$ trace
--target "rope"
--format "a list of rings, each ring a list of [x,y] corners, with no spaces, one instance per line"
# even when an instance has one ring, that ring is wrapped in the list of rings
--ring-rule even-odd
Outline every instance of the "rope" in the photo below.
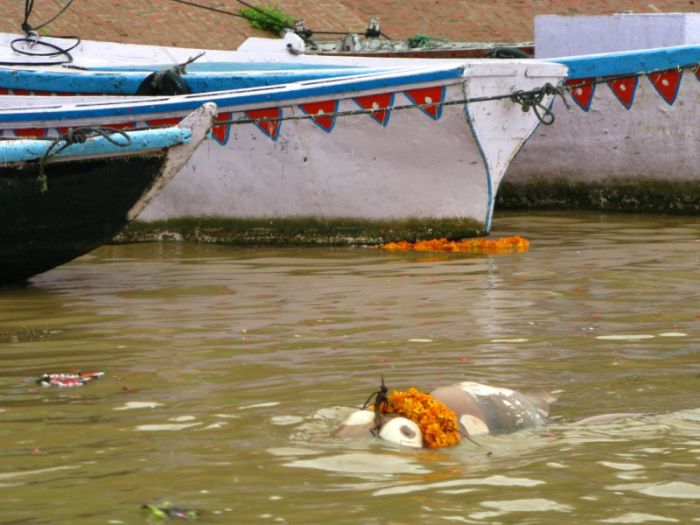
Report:
[[[28,19],[31,14],[33,8],[34,0],[25,0],[25,17],[23,22],[21,26],[25,33],[36,32],[54,21],[58,18],[70,7],[74,0],[69,0],[64,7],[59,10],[53,17],[41,24],[35,27],[33,27],[28,23]]]
[[[174,2],[210,11],[235,17],[247,19],[248,18],[238,13],[220,9],[186,0],[169,0]],[[243,0],[235,0],[240,4],[259,13],[274,22],[279,24],[279,20],[265,11]],[[306,42],[313,34],[345,35],[350,32],[332,31],[324,31],[306,30],[306,35],[301,35]],[[385,38],[390,40],[390,37],[381,31],[379,34]],[[294,27],[284,25],[285,28],[296,32]]]
[[[680,66],[673,68],[665,68],[645,71],[633,74],[604,77],[596,78],[587,82],[580,83],[572,86],[564,86],[564,89],[568,91],[574,90],[583,87],[587,87],[607,83],[612,81],[635,77],[639,77],[667,71],[674,69],[677,71],[690,70],[694,70],[700,66],[697,64],[690,64],[692,65]]]
[[[557,94],[562,95],[562,89],[555,87],[548,83],[543,87],[527,91],[520,91],[514,94],[498,95],[487,97],[466,98],[437,103],[408,104],[404,105],[382,107],[367,109],[361,108],[349,110],[324,113],[320,115],[302,114],[277,117],[265,117],[257,119],[245,118],[245,119],[217,121],[214,126],[227,124],[236,125],[253,123],[258,124],[291,120],[307,120],[322,117],[345,117],[378,113],[384,111],[398,111],[412,109],[424,109],[439,106],[446,106],[495,101],[506,99],[510,99],[514,102],[522,104],[521,100],[537,100],[542,101],[546,94]],[[554,114],[549,110],[540,105],[538,106],[545,110],[545,115],[550,115],[551,117],[543,119],[535,107],[535,113],[542,124],[551,125],[554,121]],[[514,100],[517,94],[518,100]]]
[[[382,425],[382,407],[388,406],[388,389],[385,384],[383,374],[381,376],[381,384],[378,391],[372,393],[362,407],[363,411],[373,400],[374,418],[374,426],[371,431],[374,436],[378,435]]]
[[[16,38],[10,42],[10,46],[13,51],[19,54],[27,56],[47,57],[64,56],[64,60],[41,62],[0,62],[0,65],[7,66],[38,66],[66,64],[72,62],[72,55],[69,53],[80,44],[81,40],[78,36],[64,36],[46,35],[52,38],[69,39],[74,39],[75,43],[67,48],[61,48],[60,46],[47,42],[41,42],[38,31],[51,23],[61,16],[72,4],[75,0],[70,0],[52,17],[48,20],[35,27],[29,25],[29,18],[32,12],[34,4],[34,0],[25,0],[24,20],[20,26],[25,33],[25,37]],[[49,49],[49,52],[36,52],[31,50],[35,46],[42,46]],[[21,42],[28,45],[29,50],[18,47]]]
[[[258,119],[252,119],[224,120],[215,122],[213,126],[225,125],[256,124],[289,120],[308,120],[323,117],[342,117],[371,114],[384,111],[398,111],[410,109],[423,109],[441,106],[486,102],[505,99],[509,99],[524,106],[524,110],[528,111],[530,107],[529,102],[536,101],[535,108],[539,107],[545,111],[543,116],[550,119],[541,123],[545,125],[552,125],[554,116],[549,108],[544,108],[541,103],[545,94],[552,94],[561,96],[568,109],[569,105],[563,93],[582,87],[604,83],[633,76],[642,76],[669,70],[667,69],[644,71],[633,75],[624,75],[593,80],[573,86],[563,86],[555,87],[548,83],[537,89],[509,94],[486,97],[465,98],[437,103],[410,104],[399,106],[391,106],[369,109],[357,108],[359,109],[325,113],[321,115],[302,114],[278,117],[265,117]],[[161,128],[166,126],[145,126],[131,129],[129,131],[138,131]],[[697,63],[677,68],[677,70],[694,70],[699,67]],[[35,140],[57,141],[61,137],[55,138],[37,137]],[[3,137],[2,140],[24,140],[21,138]],[[194,60],[189,58],[188,62]]]
[[[428,46],[433,42],[448,42],[448,40],[427,35],[421,34],[417,34],[408,38],[407,43],[410,48],[423,48]]]
[[[555,87],[548,83],[538,90],[525,91],[520,90],[511,95],[510,99],[515,103],[521,105],[523,112],[527,112],[532,109],[539,122],[545,125],[550,125],[554,123],[555,117],[550,108],[542,104],[545,95],[560,95],[568,108],[568,105],[564,97],[564,90],[560,87]],[[539,114],[541,109],[544,114]]]
[[[398,106],[391,106],[368,109],[360,109],[331,112],[320,115],[301,114],[297,115],[276,117],[265,117],[258,119],[246,119],[219,121],[215,125],[229,124],[234,125],[255,123],[257,124],[290,120],[307,120],[321,117],[342,117],[369,114],[385,111],[398,111],[417,108],[422,109],[431,108],[437,106],[446,106],[495,101],[505,99],[509,99],[515,103],[520,104],[525,112],[532,109],[539,121],[544,125],[550,125],[554,123],[555,117],[551,109],[541,104],[546,95],[559,95],[566,107],[570,107],[565,97],[565,93],[582,86],[603,83],[632,76],[641,76],[651,74],[658,71],[648,71],[632,75],[625,75],[597,80],[584,84],[569,87],[565,86],[556,87],[549,83],[539,88],[531,90],[521,90],[511,94],[484,97],[466,98],[438,103],[411,104]],[[695,69],[698,65],[684,66],[677,69]],[[668,69],[657,70],[662,72]]]
[[[241,18],[245,18],[244,16],[238,13],[233,12],[200,4],[193,2],[185,0],[170,0],[174,2],[199,8],[217,13],[231,16]]]
[[[96,136],[101,136],[114,145],[121,147],[126,147],[132,144],[131,139],[126,132],[112,128],[96,126],[94,127],[84,127],[72,129],[65,134],[54,138],[46,150],[39,163],[39,175],[37,179],[40,186],[41,193],[45,193],[48,189],[47,178],[45,172],[45,165],[53,158],[71,145],[84,143],[90,138]],[[127,142],[119,142],[110,136],[116,134],[123,136]]]

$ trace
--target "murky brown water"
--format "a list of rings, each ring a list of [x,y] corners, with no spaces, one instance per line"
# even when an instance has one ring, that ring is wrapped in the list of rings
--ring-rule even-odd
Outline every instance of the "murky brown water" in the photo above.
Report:
[[[143,502],[164,499],[205,511],[201,523],[496,524],[625,523],[700,523],[700,218],[538,214],[498,216],[496,234],[520,234],[532,241],[530,253],[493,256],[387,253],[373,249],[257,249],[177,244],[112,246],[34,279],[29,288],[0,290],[0,522],[5,524],[64,523],[129,524],[147,522],[139,508]],[[375,388],[382,372],[391,388],[430,387],[467,379],[526,390],[554,389],[560,399],[552,411],[558,421],[544,431],[481,439],[481,448],[467,442],[448,450],[401,450],[373,440],[338,442],[327,434],[337,423],[343,406],[360,405]],[[28,381],[43,372],[103,369],[107,374],[100,382],[71,390],[44,390]],[[592,427],[576,427],[570,421],[603,412],[649,412],[648,417]]]

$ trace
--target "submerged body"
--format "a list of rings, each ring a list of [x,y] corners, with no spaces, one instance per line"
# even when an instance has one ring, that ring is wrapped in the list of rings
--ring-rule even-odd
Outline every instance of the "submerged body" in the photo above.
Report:
[[[555,400],[549,393],[525,394],[506,388],[495,387],[475,382],[463,382],[438,388],[429,393],[433,399],[445,405],[456,417],[459,433],[466,436],[476,436],[488,434],[497,435],[530,428],[538,428],[546,424],[549,411],[549,404]],[[360,437],[373,433],[384,439],[401,445],[419,448],[425,446],[420,427],[413,421],[404,417],[383,416],[377,420],[374,412],[369,410],[360,410],[348,417],[334,435],[341,437]]]
[[[473,382],[463,382],[455,385],[440,387],[431,392],[432,396],[443,403],[456,414],[462,432],[472,436],[487,434],[503,434],[529,428],[537,428],[546,424],[549,411],[549,404],[555,400],[548,394],[525,394],[506,388],[495,387]]]

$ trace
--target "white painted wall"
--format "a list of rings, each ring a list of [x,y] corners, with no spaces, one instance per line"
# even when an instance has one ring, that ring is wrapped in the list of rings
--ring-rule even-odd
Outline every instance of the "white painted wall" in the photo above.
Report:
[[[700,43],[700,13],[660,13],[656,14],[617,14],[609,16],[565,16],[543,15],[535,17],[535,46],[537,58],[546,58],[632,50]]]

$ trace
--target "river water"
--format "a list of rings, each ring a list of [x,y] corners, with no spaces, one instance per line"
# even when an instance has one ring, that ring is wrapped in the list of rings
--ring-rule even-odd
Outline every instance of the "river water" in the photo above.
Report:
[[[540,213],[498,215],[494,235],[520,234],[531,241],[530,252],[505,255],[432,254],[371,249],[262,249],[170,243],[108,246],[36,278],[28,288],[0,290],[0,524],[64,523],[127,524],[153,522],[139,509],[143,503],[168,501],[202,511],[201,523],[272,523],[423,524],[700,523],[700,218],[650,216]],[[558,398],[550,427],[436,450],[402,450],[370,438],[344,442],[329,436],[348,407],[360,405],[378,385],[382,373],[390,388],[430,388],[467,379],[522,390],[552,390]],[[44,389],[31,381],[41,373],[105,370],[102,380],[74,389]],[[609,412],[640,412],[645,416],[590,426],[575,426],[576,419]]]

